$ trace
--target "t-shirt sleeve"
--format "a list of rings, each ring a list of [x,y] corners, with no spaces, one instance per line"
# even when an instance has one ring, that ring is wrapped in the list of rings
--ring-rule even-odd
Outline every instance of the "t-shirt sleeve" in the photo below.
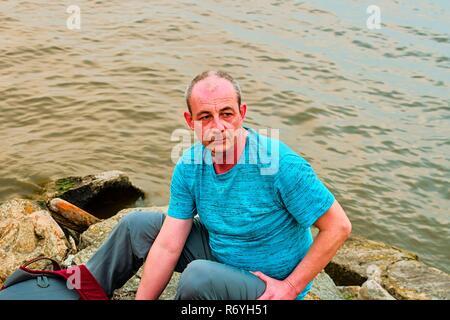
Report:
[[[293,215],[300,225],[304,228],[308,228],[314,224],[331,206],[335,199],[333,195],[320,180],[315,173],[313,169],[307,161],[300,156],[296,155],[288,155],[283,157],[280,163],[280,168],[275,181],[275,187],[281,201],[289,212]]]
[[[192,194],[185,180],[184,176],[184,172],[186,164],[178,163],[175,167],[173,173],[171,182],[170,193],[170,198],[168,212],[168,216],[175,218],[182,219],[189,219],[194,217],[196,212],[196,208],[194,199]]]

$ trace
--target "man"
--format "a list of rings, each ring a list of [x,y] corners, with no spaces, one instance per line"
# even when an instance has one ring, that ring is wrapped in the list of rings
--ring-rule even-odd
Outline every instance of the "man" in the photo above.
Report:
[[[259,134],[249,128],[243,127],[247,106],[242,102],[239,84],[225,72],[207,71],[194,78],[186,91],[187,112],[183,114],[189,127],[202,141],[185,152],[175,167],[172,179],[168,216],[156,213],[133,213],[123,218],[105,243],[86,265],[108,294],[112,295],[113,290],[120,287],[145,263],[142,277],[135,299],[157,299],[168,283],[174,270],[182,272],[176,295],[176,299],[302,299],[310,289],[313,279],[328,263],[351,232],[351,225],[343,209],[317,177],[308,162],[284,144]],[[313,224],[320,230],[313,241],[310,228]],[[276,169],[263,174],[262,169],[277,163]],[[271,159],[270,164],[261,162],[263,158]]]

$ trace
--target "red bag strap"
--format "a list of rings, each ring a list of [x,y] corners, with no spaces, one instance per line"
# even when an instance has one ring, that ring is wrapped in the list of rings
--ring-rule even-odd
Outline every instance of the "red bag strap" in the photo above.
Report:
[[[53,275],[61,277],[67,281],[71,277],[73,273],[71,268],[78,268],[79,273],[80,277],[80,288],[74,288],[79,294],[81,300],[110,300],[106,294],[103,289],[91,273],[84,264],[73,266],[68,269],[61,269],[61,268],[58,262],[50,258],[44,256],[40,256],[24,263],[20,268],[26,272],[33,274],[44,274]],[[48,260],[52,262],[54,270],[53,271],[45,270],[33,270],[26,267],[32,263],[41,260]]]
[[[25,262],[25,263],[21,266],[26,268],[26,267],[35,262],[43,260],[47,260],[52,262],[53,270],[56,271],[61,270],[61,267],[59,263],[55,260],[51,258],[43,256],[39,256],[37,257],[32,259]]]
[[[75,288],[78,292],[80,294],[81,300],[110,300],[106,294],[103,289],[92,274],[86,267],[83,263],[80,265],[73,266],[70,268],[77,268],[80,273],[80,288]],[[61,276],[66,279],[68,279],[72,276],[72,272],[68,269],[64,269],[55,272],[52,274],[57,274]]]

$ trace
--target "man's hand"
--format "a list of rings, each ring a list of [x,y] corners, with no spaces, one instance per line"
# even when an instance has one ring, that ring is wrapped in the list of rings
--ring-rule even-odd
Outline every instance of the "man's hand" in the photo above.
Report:
[[[265,282],[266,286],[266,291],[256,300],[294,300],[299,295],[295,290],[288,282],[275,279],[272,278],[259,271],[251,272]]]

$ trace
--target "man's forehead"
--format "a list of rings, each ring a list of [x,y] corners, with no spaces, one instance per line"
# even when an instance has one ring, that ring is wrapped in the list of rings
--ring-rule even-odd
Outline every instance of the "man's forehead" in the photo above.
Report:
[[[192,90],[191,99],[204,102],[212,100],[220,99],[219,100],[230,98],[231,99],[236,99],[236,93],[234,88],[232,84],[227,80],[222,78],[213,77],[209,77],[202,80],[197,83]]]

